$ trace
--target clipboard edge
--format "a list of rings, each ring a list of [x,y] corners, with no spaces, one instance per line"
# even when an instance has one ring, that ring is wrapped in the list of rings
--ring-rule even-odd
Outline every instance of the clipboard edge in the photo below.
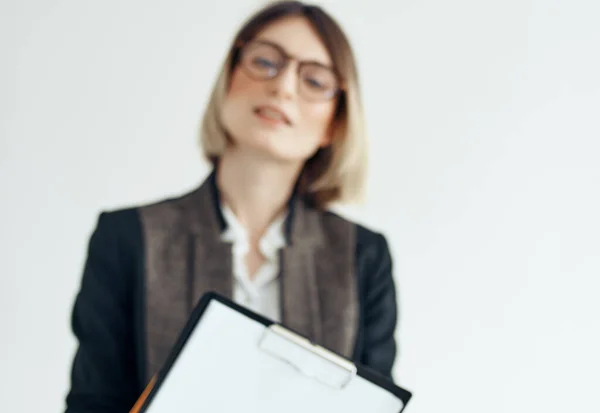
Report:
[[[176,342],[160,370],[152,377],[142,393],[129,413],[144,413],[147,409],[158,390],[168,375],[177,358],[211,302],[213,300],[225,305],[262,324],[267,327],[280,325],[272,321],[243,307],[213,291],[209,291],[202,295],[189,317]],[[342,358],[355,366],[356,370],[356,375],[378,386],[399,398],[403,403],[403,407],[400,413],[404,410],[408,402],[412,397],[412,392],[400,387],[388,378],[366,367],[348,360],[340,355],[334,354],[338,357]],[[283,326],[281,327],[295,334],[297,333]]]

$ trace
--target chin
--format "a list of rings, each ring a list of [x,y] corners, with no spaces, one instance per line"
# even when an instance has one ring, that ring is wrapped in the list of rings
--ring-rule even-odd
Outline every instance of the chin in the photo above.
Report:
[[[249,151],[264,159],[265,161],[270,160],[285,163],[302,163],[312,156],[316,152],[317,148],[299,146],[299,137],[294,134],[291,130],[258,126],[245,124],[245,128],[240,127],[232,128],[232,135],[236,144],[240,149]]]
[[[288,163],[296,163],[304,161],[304,158],[295,153],[284,148],[281,148],[276,145],[256,145],[252,148],[263,158],[272,160],[277,162]]]
[[[282,142],[282,137],[271,136],[267,136],[263,135],[257,137],[249,142],[247,140],[243,146],[244,146],[264,159],[285,163],[295,163],[304,162],[307,158],[304,154],[299,152],[298,148],[287,145]]]

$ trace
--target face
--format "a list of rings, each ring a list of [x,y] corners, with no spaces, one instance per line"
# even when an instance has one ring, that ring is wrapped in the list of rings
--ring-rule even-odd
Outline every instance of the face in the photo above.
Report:
[[[312,156],[320,147],[328,146],[331,136],[331,126],[337,102],[336,98],[325,100],[306,99],[306,93],[299,92],[299,84],[305,80],[298,77],[298,61],[309,61],[332,68],[332,62],[327,50],[309,23],[301,17],[281,19],[271,24],[258,34],[253,40],[271,43],[278,46],[288,55],[294,58],[273,79],[257,80],[238,65],[233,71],[228,92],[222,108],[221,117],[224,125],[237,147],[256,152],[260,154],[280,161],[301,163]]]

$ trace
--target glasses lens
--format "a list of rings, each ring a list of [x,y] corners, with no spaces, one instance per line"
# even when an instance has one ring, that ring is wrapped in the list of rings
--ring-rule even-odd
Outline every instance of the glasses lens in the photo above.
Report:
[[[332,98],[338,90],[338,82],[337,77],[331,69],[315,64],[307,64],[302,66],[302,69],[300,73],[300,91],[307,99],[314,100],[324,100]]]
[[[266,44],[258,43],[251,43],[242,51],[242,58],[241,62],[245,70],[253,77],[260,79],[267,79],[276,76],[283,64],[285,59],[275,47]]]
[[[277,76],[281,70],[286,64],[287,60],[286,56],[276,47],[272,45],[258,42],[249,42],[242,50],[240,65],[246,73],[251,77],[258,80],[264,80],[271,79]],[[337,92],[339,88],[339,83],[336,74],[330,69],[319,64],[307,63],[300,64],[299,81],[299,92],[304,98],[315,101],[331,99]]]

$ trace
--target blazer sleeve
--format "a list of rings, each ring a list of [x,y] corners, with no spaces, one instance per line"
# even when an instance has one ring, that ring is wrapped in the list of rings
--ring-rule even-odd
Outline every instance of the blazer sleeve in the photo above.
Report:
[[[122,234],[131,221],[131,216],[121,212],[100,214],[96,227],[90,239],[81,283],[73,308],[71,322],[73,331],[78,343],[71,371],[71,385],[66,398],[66,413],[94,413],[98,412],[127,413],[136,401],[138,390],[134,349],[133,306],[133,270],[131,255],[124,246]]]
[[[361,358],[363,364],[390,378],[392,377],[392,371],[396,356],[397,347],[394,335],[397,323],[397,301],[395,284],[392,272],[393,267],[392,260],[387,241],[383,235],[371,232],[371,241],[364,252],[362,269],[365,273],[364,312],[364,340],[363,353]]]

